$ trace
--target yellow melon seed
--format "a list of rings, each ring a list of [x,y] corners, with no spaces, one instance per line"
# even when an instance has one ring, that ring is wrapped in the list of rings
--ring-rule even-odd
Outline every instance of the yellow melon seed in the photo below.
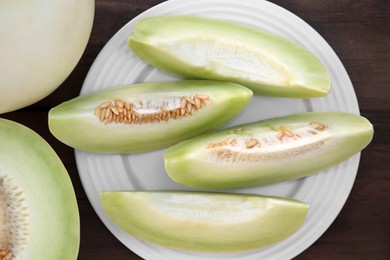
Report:
[[[106,109],[104,114],[104,118],[109,118],[109,117],[111,113],[111,112],[110,108],[106,107],[108,108]]]
[[[284,136],[285,135],[283,131],[279,132],[276,136],[278,139],[282,139]]]
[[[237,139],[232,139],[230,142],[231,145],[233,146],[237,145],[238,141],[237,143]]]
[[[112,103],[108,101],[103,103],[98,107],[102,108],[106,108],[110,106],[111,104]]]
[[[114,105],[115,103],[115,106],[119,108],[123,108],[124,106],[124,102],[123,102],[119,100],[115,100]]]
[[[193,99],[189,97],[185,97],[185,98],[187,101],[188,102],[192,104],[193,105],[195,105],[195,103]]]
[[[187,102],[185,98],[182,98],[181,101],[181,108],[185,108],[187,103]]]
[[[110,107],[110,108],[112,112],[116,115],[119,115],[119,112],[117,108],[113,106]]]
[[[200,99],[195,97],[195,104],[196,108],[200,109],[199,108],[201,107],[201,103]]]
[[[293,137],[294,135],[291,131],[285,128],[283,128],[282,132],[286,135],[290,137]]]
[[[11,260],[13,255],[11,254],[13,253],[8,250],[0,250],[0,260]]]
[[[312,121],[313,122],[309,122],[310,126],[311,126],[315,129],[321,131],[323,131],[326,127],[327,126],[323,124],[318,122]]]
[[[197,94],[194,96],[200,99],[204,99],[203,100],[209,99],[209,96],[206,94]]]
[[[192,110],[192,103],[187,103],[187,112],[191,112]]]
[[[325,126],[321,124],[320,126],[319,124],[319,126],[314,129],[316,129],[320,131],[324,130],[325,128]]]
[[[12,253],[10,252],[5,256],[4,260],[11,260],[12,258]]]
[[[246,148],[250,149],[257,145],[259,143],[258,140],[254,139],[249,140],[246,144]]]

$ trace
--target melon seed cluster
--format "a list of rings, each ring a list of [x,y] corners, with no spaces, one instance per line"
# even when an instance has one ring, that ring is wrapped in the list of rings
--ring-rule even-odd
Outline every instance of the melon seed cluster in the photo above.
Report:
[[[246,149],[251,149],[255,147],[260,147],[262,142],[255,138],[251,137],[251,138],[244,140],[239,140],[236,138],[231,138],[216,142],[208,144],[207,148],[210,149],[227,146],[236,147],[244,141]],[[278,129],[277,135],[276,133],[275,137],[280,140],[281,140],[286,137],[292,138],[296,140],[301,138],[300,134],[295,133],[286,127],[283,126]],[[317,131],[322,131],[327,128],[324,124],[317,122],[309,122],[309,126],[313,128],[315,130],[308,130],[308,133],[315,135],[317,134]]]
[[[208,144],[207,148],[212,149],[211,154],[213,155],[211,159],[224,164],[229,163],[257,163],[261,161],[280,160],[291,158],[310,152],[314,151],[320,148],[324,142],[321,140],[290,149],[283,152],[275,153],[268,152],[267,154],[254,152],[250,153],[243,153],[241,149],[245,149],[250,150],[254,148],[267,147],[279,144],[294,142],[295,141],[308,136],[313,136],[324,130],[326,126],[317,122],[309,122],[307,126],[297,129],[293,131],[284,126],[279,127],[274,135],[269,137],[265,136],[255,137],[247,137],[240,135],[238,137],[228,138],[223,140]],[[220,149],[213,149],[215,148],[222,148]]]
[[[197,94],[190,96],[176,97],[173,103],[179,104],[173,107],[169,101],[159,103],[157,108],[153,101],[145,102],[127,102],[122,100],[106,101],[102,103],[96,108],[95,113],[100,122],[107,124],[112,123],[139,124],[153,123],[156,122],[167,121],[171,119],[176,119],[180,117],[190,116],[194,112],[212,103],[210,97],[206,94]],[[149,111],[145,113],[139,111]]]
[[[29,231],[29,225],[27,208],[25,204],[25,199],[22,192],[17,187],[12,185],[12,181],[9,177],[0,176],[0,223],[4,226],[0,230],[0,260],[8,260],[13,259],[13,254],[12,250],[16,248],[21,248],[28,239]],[[8,186],[8,190],[4,188]]]
[[[0,179],[0,224],[6,226],[4,229],[3,226],[0,230],[0,260],[11,260],[12,258],[12,252],[7,248],[10,248],[9,237],[10,236],[8,228],[8,223],[7,204],[9,203],[6,195],[1,186],[2,186],[2,179]]]

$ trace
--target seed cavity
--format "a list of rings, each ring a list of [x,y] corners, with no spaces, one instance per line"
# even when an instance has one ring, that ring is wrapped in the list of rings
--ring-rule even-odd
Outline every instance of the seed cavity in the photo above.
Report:
[[[280,151],[257,153],[243,153],[239,151],[224,149],[216,150],[213,155],[210,159],[217,162],[225,164],[255,163],[261,162],[272,161],[280,161],[298,157],[308,153],[313,152],[319,149],[324,143],[324,141],[320,141],[314,143],[303,145],[296,148],[290,149],[284,151]]]
[[[23,193],[9,176],[4,176],[0,175],[0,260],[10,260],[17,256],[18,252],[23,249],[28,240],[29,234],[29,219],[28,208],[26,205],[26,200]]]
[[[218,42],[204,39],[197,38],[194,41],[178,40],[174,46],[175,50],[175,54],[179,59],[184,60],[198,67],[211,68],[219,74],[224,74],[233,77],[243,77],[249,80],[275,84],[275,82],[282,84],[291,85],[295,79],[290,70],[273,56],[247,46],[237,46],[226,41],[222,41]]]
[[[128,101],[117,99],[113,101],[106,101],[100,104],[95,110],[95,115],[99,120],[101,122],[105,124],[113,123],[136,124],[142,124],[160,122],[187,116],[191,116],[195,112],[212,103],[212,102],[208,94],[196,94],[190,96],[172,97],[161,99],[152,99],[137,101]]]
[[[307,125],[301,125],[292,130],[284,126],[279,127],[274,130],[266,131],[262,133],[253,133],[249,130],[245,131],[230,131],[230,137],[210,143],[206,146],[210,151],[208,159],[215,162],[232,164],[243,163],[254,163],[278,160],[284,160],[297,157],[318,150],[326,141],[330,137],[330,133],[324,129],[327,128],[322,124],[318,123],[314,124],[310,123]]]

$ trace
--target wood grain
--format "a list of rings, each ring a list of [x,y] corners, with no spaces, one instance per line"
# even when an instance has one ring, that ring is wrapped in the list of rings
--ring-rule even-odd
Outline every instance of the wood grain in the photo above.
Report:
[[[367,1],[339,0],[323,0],[319,1],[305,0],[296,1],[290,0],[275,0],[274,2],[299,16],[320,33],[336,52],[346,68],[355,88],[362,115],[368,118],[374,125],[376,131],[373,141],[369,147],[362,152],[360,168],[353,189],[342,211],[327,231],[309,248],[299,255],[296,259],[390,259],[390,121],[389,117],[390,107],[390,56],[388,51],[390,44],[390,2],[377,0]],[[137,15],[149,8],[164,1],[152,0],[96,0],[96,10],[93,30],[86,51],[75,69],[65,82],[48,97],[35,104],[21,110],[5,114],[0,116],[25,124],[36,131],[50,143],[59,155],[68,170],[76,190],[81,218],[81,242],[79,256],[79,260],[100,259],[142,259],[121,244],[105,227],[95,213],[86,197],[77,172],[73,150],[56,140],[50,133],[47,126],[47,112],[53,106],[77,96],[86,75],[95,58],[106,43],[120,28]]]

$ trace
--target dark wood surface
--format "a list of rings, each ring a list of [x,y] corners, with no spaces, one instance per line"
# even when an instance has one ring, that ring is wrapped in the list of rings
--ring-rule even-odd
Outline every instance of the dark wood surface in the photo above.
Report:
[[[352,0],[323,0],[319,1],[309,0],[277,0],[272,1],[301,17],[323,36],[336,52],[346,68],[355,88],[362,115],[368,118],[374,125],[376,132],[371,145],[362,152],[361,161],[356,181],[347,202],[338,217],[326,232],[310,247],[295,259],[390,259],[390,141],[390,120],[388,114],[390,110],[390,57],[389,53],[390,39],[390,2],[385,0],[356,1]],[[147,9],[164,1],[156,0],[97,0],[94,27],[87,47],[83,56],[74,71],[62,85],[48,97],[37,103],[21,110],[5,114],[1,116],[24,124],[35,130],[49,142],[63,161],[71,177],[77,195],[81,221],[81,242],[79,256],[79,260],[100,259],[142,259],[120,243],[105,227],[95,213],[86,197],[77,172],[73,150],[55,139],[50,133],[47,126],[47,112],[52,107],[77,96],[89,68],[100,51],[113,34],[134,17]]]

